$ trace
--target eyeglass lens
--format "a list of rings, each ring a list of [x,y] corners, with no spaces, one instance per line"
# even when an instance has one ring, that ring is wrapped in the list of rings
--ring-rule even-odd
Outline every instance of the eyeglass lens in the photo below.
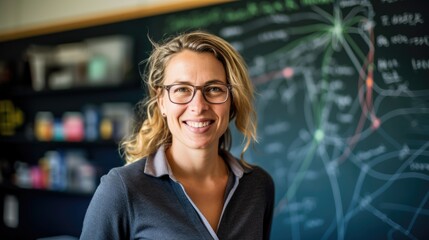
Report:
[[[201,90],[206,101],[210,103],[222,103],[226,101],[228,97],[228,92],[229,90],[227,85],[219,84],[212,84],[201,87],[194,86],[185,84],[177,84],[173,85],[170,85],[168,89],[169,96],[170,100],[174,103],[189,103],[193,98],[197,89],[201,89]]]

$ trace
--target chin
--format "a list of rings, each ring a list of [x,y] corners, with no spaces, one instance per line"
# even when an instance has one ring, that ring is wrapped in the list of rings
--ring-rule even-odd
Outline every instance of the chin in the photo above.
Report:
[[[186,143],[187,146],[193,149],[207,149],[213,146],[214,145],[216,144],[212,142],[210,142],[194,141],[192,142],[190,142]]]

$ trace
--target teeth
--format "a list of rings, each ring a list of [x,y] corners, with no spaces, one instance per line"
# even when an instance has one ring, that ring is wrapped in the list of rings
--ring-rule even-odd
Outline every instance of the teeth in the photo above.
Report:
[[[201,128],[209,125],[210,123],[209,121],[205,122],[194,122],[188,121],[186,122],[187,124],[188,125],[195,128]]]

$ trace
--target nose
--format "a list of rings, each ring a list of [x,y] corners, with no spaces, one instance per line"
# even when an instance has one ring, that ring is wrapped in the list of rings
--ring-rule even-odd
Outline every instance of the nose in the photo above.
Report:
[[[189,102],[188,106],[192,112],[196,112],[198,114],[208,109],[208,104],[205,99],[203,95],[202,89],[196,89],[195,95],[194,96],[190,103]],[[198,91],[199,90],[201,91]]]

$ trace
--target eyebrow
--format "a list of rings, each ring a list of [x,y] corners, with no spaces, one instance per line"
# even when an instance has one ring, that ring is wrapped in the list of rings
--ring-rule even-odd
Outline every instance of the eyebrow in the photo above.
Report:
[[[213,80],[212,80],[205,82],[203,86],[209,85],[212,84],[227,84],[227,83],[220,80],[215,79]],[[192,84],[188,81],[175,81],[171,84],[185,84],[194,85]]]

